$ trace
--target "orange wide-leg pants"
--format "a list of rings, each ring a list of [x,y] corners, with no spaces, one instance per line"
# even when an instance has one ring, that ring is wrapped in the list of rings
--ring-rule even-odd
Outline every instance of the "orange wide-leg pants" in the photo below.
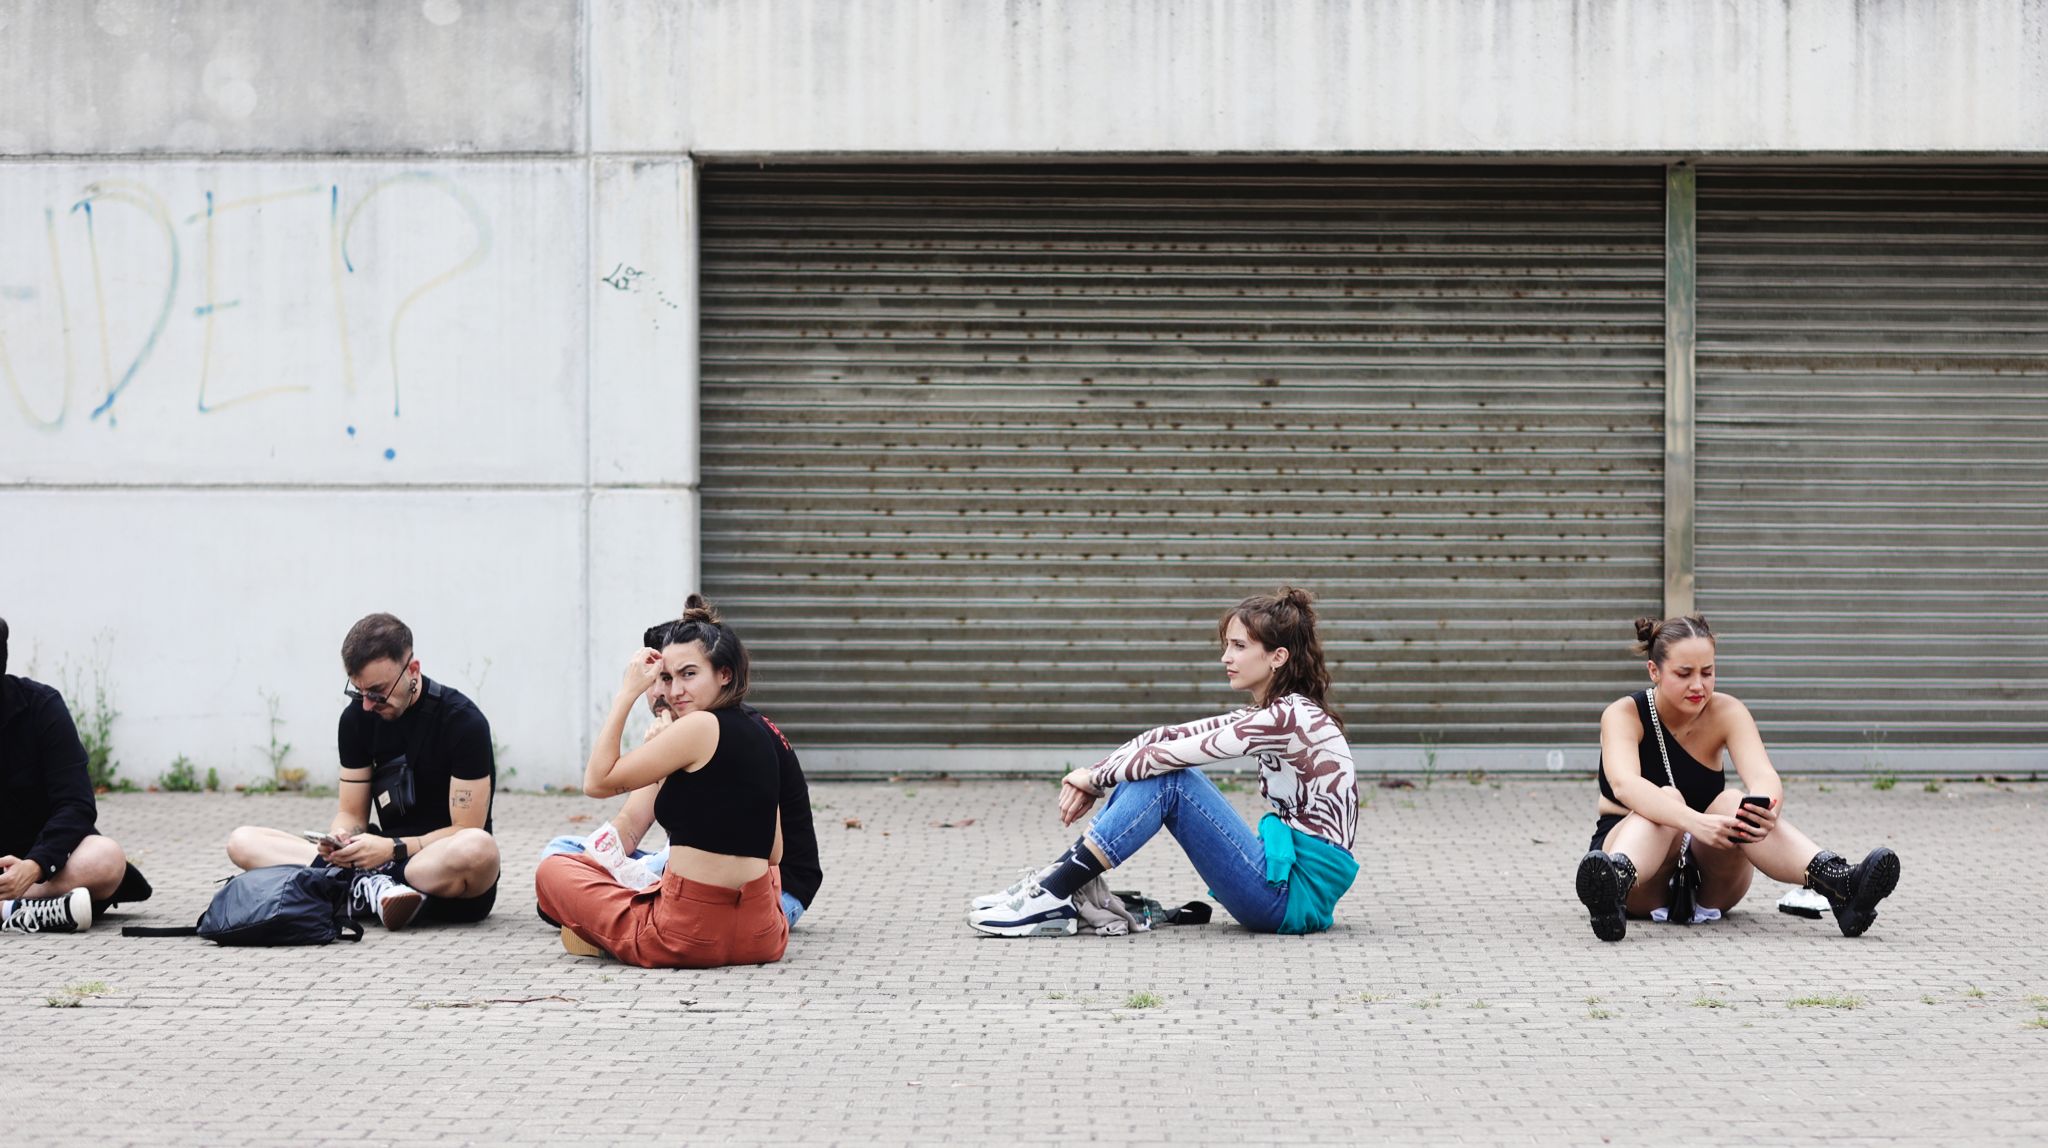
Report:
[[[536,894],[542,912],[628,965],[663,968],[700,968],[778,962],[785,952],[790,929],[781,905],[780,875],[777,867],[737,889],[691,881],[669,870],[655,888],[637,893],[617,883],[598,862],[584,855],[558,854],[542,859],[536,874]]]

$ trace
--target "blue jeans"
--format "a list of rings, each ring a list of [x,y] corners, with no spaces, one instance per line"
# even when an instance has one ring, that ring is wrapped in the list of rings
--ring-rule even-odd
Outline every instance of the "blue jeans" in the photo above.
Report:
[[[550,840],[540,853],[542,858],[560,853],[580,854],[585,852],[584,838],[580,836],[563,835]],[[670,855],[666,848],[652,852],[636,849],[629,856],[643,861],[652,873],[659,875],[663,872]],[[794,927],[807,910],[803,903],[786,891],[781,894],[781,905],[790,926]]]
[[[1285,917],[1289,885],[1268,883],[1263,844],[1257,832],[1229,804],[1220,791],[1198,768],[1185,768],[1151,778],[1118,784],[1086,833],[1115,867],[1123,864],[1163,827],[1182,847],[1213,895],[1234,918],[1253,932],[1276,932]]]

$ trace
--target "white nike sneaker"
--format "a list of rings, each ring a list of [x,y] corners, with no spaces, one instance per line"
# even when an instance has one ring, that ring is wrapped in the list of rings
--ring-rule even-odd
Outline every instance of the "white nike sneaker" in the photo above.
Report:
[[[967,920],[971,927],[985,934],[1004,937],[1073,936],[1078,930],[1078,912],[1070,898],[1056,896],[1045,891],[1034,881],[1018,895],[991,907],[969,911]]]
[[[970,904],[970,910],[981,910],[991,908],[1018,897],[1037,884],[1038,879],[1042,874],[1041,870],[1028,868],[1021,871],[1020,879],[1002,891],[980,895],[973,898]]]
[[[0,903],[5,908],[0,910],[0,931],[32,933],[41,932],[74,932],[89,929],[93,919],[90,894],[85,888],[77,888],[59,896],[39,898],[26,898]]]

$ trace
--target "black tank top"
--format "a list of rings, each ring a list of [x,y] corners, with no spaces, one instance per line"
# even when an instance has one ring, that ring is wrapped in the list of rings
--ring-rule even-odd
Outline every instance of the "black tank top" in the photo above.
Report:
[[[1691,756],[1668,731],[1664,731],[1664,741],[1669,753],[1672,769],[1678,774],[1675,783],[1666,775],[1663,760],[1653,739],[1655,735],[1649,709],[1649,690],[1632,695],[1645,733],[1638,746],[1640,772],[1645,779],[1658,786],[1674,784],[1690,808],[1702,813],[1726,787],[1724,771],[1704,765]],[[1598,776],[1601,796],[1624,806],[1615,795],[1603,767]]]
[[[774,737],[761,724],[750,719],[739,705],[712,711],[719,724],[720,738],[712,758],[697,771],[672,773],[663,783],[655,800],[655,815],[672,843],[720,854],[769,859],[773,848],[778,807],[780,767]]]

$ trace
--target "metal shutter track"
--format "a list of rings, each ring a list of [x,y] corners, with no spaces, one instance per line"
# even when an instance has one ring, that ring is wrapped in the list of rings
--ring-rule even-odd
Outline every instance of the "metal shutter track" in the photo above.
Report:
[[[2048,171],[1894,167],[1883,170],[1784,168],[1702,171],[1699,177],[1698,602],[1724,636],[1724,684],[1752,705],[1770,740],[1857,746],[1878,765],[1887,751],[1909,743],[2039,744],[2048,734]]]
[[[1655,610],[1661,579],[1661,174],[1653,170],[1065,168],[712,168],[702,182],[702,473],[704,586],[751,643],[759,703],[809,746],[1106,746],[1152,724],[1214,712],[1234,701],[1215,666],[1214,617],[1239,597],[1291,579],[1320,595],[1341,705],[1360,744],[1590,742],[1598,708],[1630,683],[1627,618]]]

